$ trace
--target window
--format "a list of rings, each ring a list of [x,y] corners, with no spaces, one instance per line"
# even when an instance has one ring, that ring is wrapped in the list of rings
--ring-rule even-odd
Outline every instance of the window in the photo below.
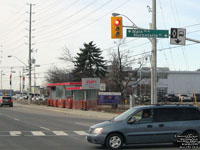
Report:
[[[132,120],[136,123],[148,123],[153,121],[153,116],[152,109],[147,109],[143,110],[135,114],[130,120]]]
[[[154,109],[154,118],[156,122],[163,122],[176,121],[180,121],[181,117],[182,119],[183,113],[183,109],[175,108],[158,108]]]
[[[194,108],[185,108],[183,114],[184,112],[183,119],[184,120],[200,120],[200,114],[199,110],[198,110]]]

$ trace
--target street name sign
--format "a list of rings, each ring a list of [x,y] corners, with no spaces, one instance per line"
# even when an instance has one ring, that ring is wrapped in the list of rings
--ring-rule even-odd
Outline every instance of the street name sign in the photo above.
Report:
[[[186,37],[186,29],[180,28],[171,28],[170,40],[170,44],[179,45],[185,45]]]
[[[169,36],[169,31],[167,30],[159,30],[143,29],[127,29],[126,31],[127,37],[132,37],[147,38],[168,38]]]

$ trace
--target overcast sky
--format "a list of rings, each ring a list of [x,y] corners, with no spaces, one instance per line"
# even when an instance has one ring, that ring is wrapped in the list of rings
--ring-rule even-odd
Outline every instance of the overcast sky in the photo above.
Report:
[[[110,18],[113,11],[128,16],[137,26],[148,29],[151,22],[151,0],[31,0],[0,0],[1,5],[0,6],[0,51],[0,69],[4,71],[3,80],[3,88],[10,88],[9,83],[9,75],[12,67],[17,72],[13,74],[13,88],[17,90],[19,87],[19,71],[22,71],[23,61],[26,65],[28,62],[28,46],[29,10],[30,6],[26,3],[33,3],[32,28],[33,56],[36,60],[36,64],[40,65],[40,67],[36,69],[37,80],[37,84],[42,86],[46,70],[54,66],[63,67],[69,69],[74,67],[70,64],[65,64],[58,59],[62,54],[65,47],[69,49],[74,56],[79,52],[79,48],[83,48],[83,43],[93,41],[97,46],[103,50],[103,55],[107,60],[110,48],[116,50],[115,40],[111,39],[110,22]],[[170,30],[171,27],[181,28],[186,28],[187,37],[200,40],[200,0],[157,0],[157,29],[163,29]],[[179,70],[190,71],[197,70],[200,66],[199,55],[200,57],[200,44],[187,45],[193,43],[188,41],[186,43],[187,46],[179,48],[172,48],[176,45],[170,45],[170,38],[165,39],[158,39],[158,67],[168,67],[172,70]],[[151,49],[151,44],[148,39],[142,38],[126,38],[125,43],[120,49],[131,53],[128,55],[136,60],[132,67],[137,67],[138,60],[144,56],[149,58]],[[131,25],[131,23],[125,18],[123,18],[123,25]],[[147,60],[145,66],[150,67],[150,60]],[[8,58],[8,55],[13,55],[18,58]],[[28,77],[26,77],[26,88],[28,85]],[[124,29],[124,37],[126,37],[126,29]],[[140,54],[145,53],[145,55]]]

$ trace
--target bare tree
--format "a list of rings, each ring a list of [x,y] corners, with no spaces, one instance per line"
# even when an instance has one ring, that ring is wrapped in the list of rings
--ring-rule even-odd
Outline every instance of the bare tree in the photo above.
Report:
[[[56,67],[54,67],[50,69],[47,71],[46,79],[47,83],[55,83],[68,82],[72,81],[72,77],[69,71],[65,69],[60,69]]]
[[[142,58],[141,60],[138,67],[134,70],[132,70],[133,63],[134,64],[136,64],[136,60],[130,56],[129,51],[120,51],[120,46],[125,42],[123,41],[119,41],[121,42],[117,43],[117,52],[113,50],[111,51],[109,55],[110,55],[110,69],[108,75],[108,77],[105,82],[107,83],[107,87],[110,91],[114,91],[121,92],[122,98],[123,103],[125,99],[125,96],[130,94],[133,93],[133,89],[134,85],[137,85],[141,80],[137,75],[139,70],[143,65],[145,61]]]
[[[70,63],[68,62],[73,63],[74,62],[74,58],[71,53],[69,49],[66,47],[63,49],[63,53],[61,57],[59,57],[59,59],[65,61],[63,62]]]

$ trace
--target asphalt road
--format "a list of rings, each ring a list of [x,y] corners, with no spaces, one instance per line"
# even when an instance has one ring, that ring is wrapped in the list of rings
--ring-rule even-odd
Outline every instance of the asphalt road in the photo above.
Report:
[[[24,107],[23,108],[23,105],[15,106],[13,108],[5,107],[0,108],[0,150],[101,150],[105,148],[101,146],[88,143],[85,139],[89,126],[103,121],[104,120],[94,119],[68,114],[61,112],[56,112],[48,110],[41,110]],[[127,146],[122,149],[155,150],[162,150],[164,149],[169,150],[179,149],[170,144],[165,144],[157,145],[141,145]]]

